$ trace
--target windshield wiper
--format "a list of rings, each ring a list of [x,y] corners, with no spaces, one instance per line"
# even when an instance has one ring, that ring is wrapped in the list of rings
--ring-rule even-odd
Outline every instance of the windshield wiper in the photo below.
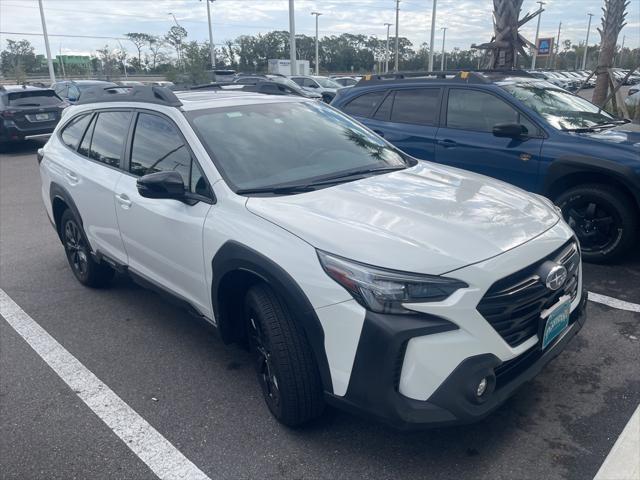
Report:
[[[621,120],[616,120],[609,122],[598,123],[593,125],[589,127],[580,127],[571,129],[569,128],[563,128],[562,131],[581,133],[589,132],[593,132],[597,131],[601,129],[612,128],[621,125],[629,123],[629,120],[625,119],[619,119]]]
[[[336,183],[336,180],[347,180],[353,177],[357,177],[372,174],[389,172],[406,169],[406,166],[394,166],[396,167],[368,168],[355,170],[344,172],[323,178],[315,182],[313,182],[309,185],[322,185],[327,184]]]
[[[240,189],[236,190],[236,194],[246,194],[267,193],[284,194],[295,193],[299,193],[311,191],[315,190],[314,186],[310,184],[291,184],[293,185],[270,186],[250,188]]]
[[[353,179],[353,177],[362,177],[374,173],[379,173],[395,171],[405,169],[405,166],[398,166],[396,167],[370,168],[349,171],[323,178],[316,181],[303,184],[284,184],[260,187],[240,189],[235,192],[238,194],[270,193],[279,194],[302,193],[312,191],[319,187],[348,181]]]

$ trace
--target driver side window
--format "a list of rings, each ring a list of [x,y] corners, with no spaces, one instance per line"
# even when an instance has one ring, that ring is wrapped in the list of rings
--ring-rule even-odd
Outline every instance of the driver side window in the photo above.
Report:
[[[476,90],[458,89],[450,89],[448,97],[446,126],[450,128],[492,133],[494,125],[501,124],[521,124],[527,128],[528,135],[533,136],[537,135],[537,127],[525,117],[503,100],[489,93]]]
[[[192,156],[176,126],[167,119],[154,114],[140,113],[137,120],[132,143],[129,169],[130,173],[139,176],[162,171],[176,171],[181,175],[186,189],[190,192],[210,197],[209,187],[199,166]]]

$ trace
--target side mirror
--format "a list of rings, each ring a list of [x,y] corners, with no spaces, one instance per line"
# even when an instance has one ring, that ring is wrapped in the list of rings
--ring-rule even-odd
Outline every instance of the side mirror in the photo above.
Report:
[[[319,88],[318,85],[314,84],[310,84],[309,87],[312,88],[316,89]]]
[[[137,188],[139,193],[142,197],[158,199],[174,199],[181,200],[185,198],[185,186],[182,177],[178,172],[172,171],[165,171],[148,174],[143,176],[137,180]]]
[[[505,137],[516,138],[527,134],[528,132],[527,128],[523,125],[519,124],[496,124],[493,128],[493,135],[499,137]]]

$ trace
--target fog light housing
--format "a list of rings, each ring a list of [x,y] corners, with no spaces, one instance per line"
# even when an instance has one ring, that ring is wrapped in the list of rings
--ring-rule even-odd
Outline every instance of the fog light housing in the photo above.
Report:
[[[485,376],[478,384],[476,388],[476,396],[479,398],[483,396],[487,389],[488,384],[488,380]]]

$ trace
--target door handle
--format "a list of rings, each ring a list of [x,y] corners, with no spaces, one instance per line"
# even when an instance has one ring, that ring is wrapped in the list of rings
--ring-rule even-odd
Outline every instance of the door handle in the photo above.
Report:
[[[74,171],[67,170],[65,173],[66,176],[70,183],[75,184],[79,183],[78,182],[78,178]]]
[[[127,209],[131,207],[132,206],[132,202],[126,194],[118,194],[115,196],[118,202],[123,208]]]
[[[379,130],[373,129],[373,132],[379,136],[384,138],[384,134],[383,132]]]
[[[445,148],[449,148],[454,147],[458,145],[456,141],[449,139],[442,139],[444,140],[439,140],[438,139],[437,144]]]

